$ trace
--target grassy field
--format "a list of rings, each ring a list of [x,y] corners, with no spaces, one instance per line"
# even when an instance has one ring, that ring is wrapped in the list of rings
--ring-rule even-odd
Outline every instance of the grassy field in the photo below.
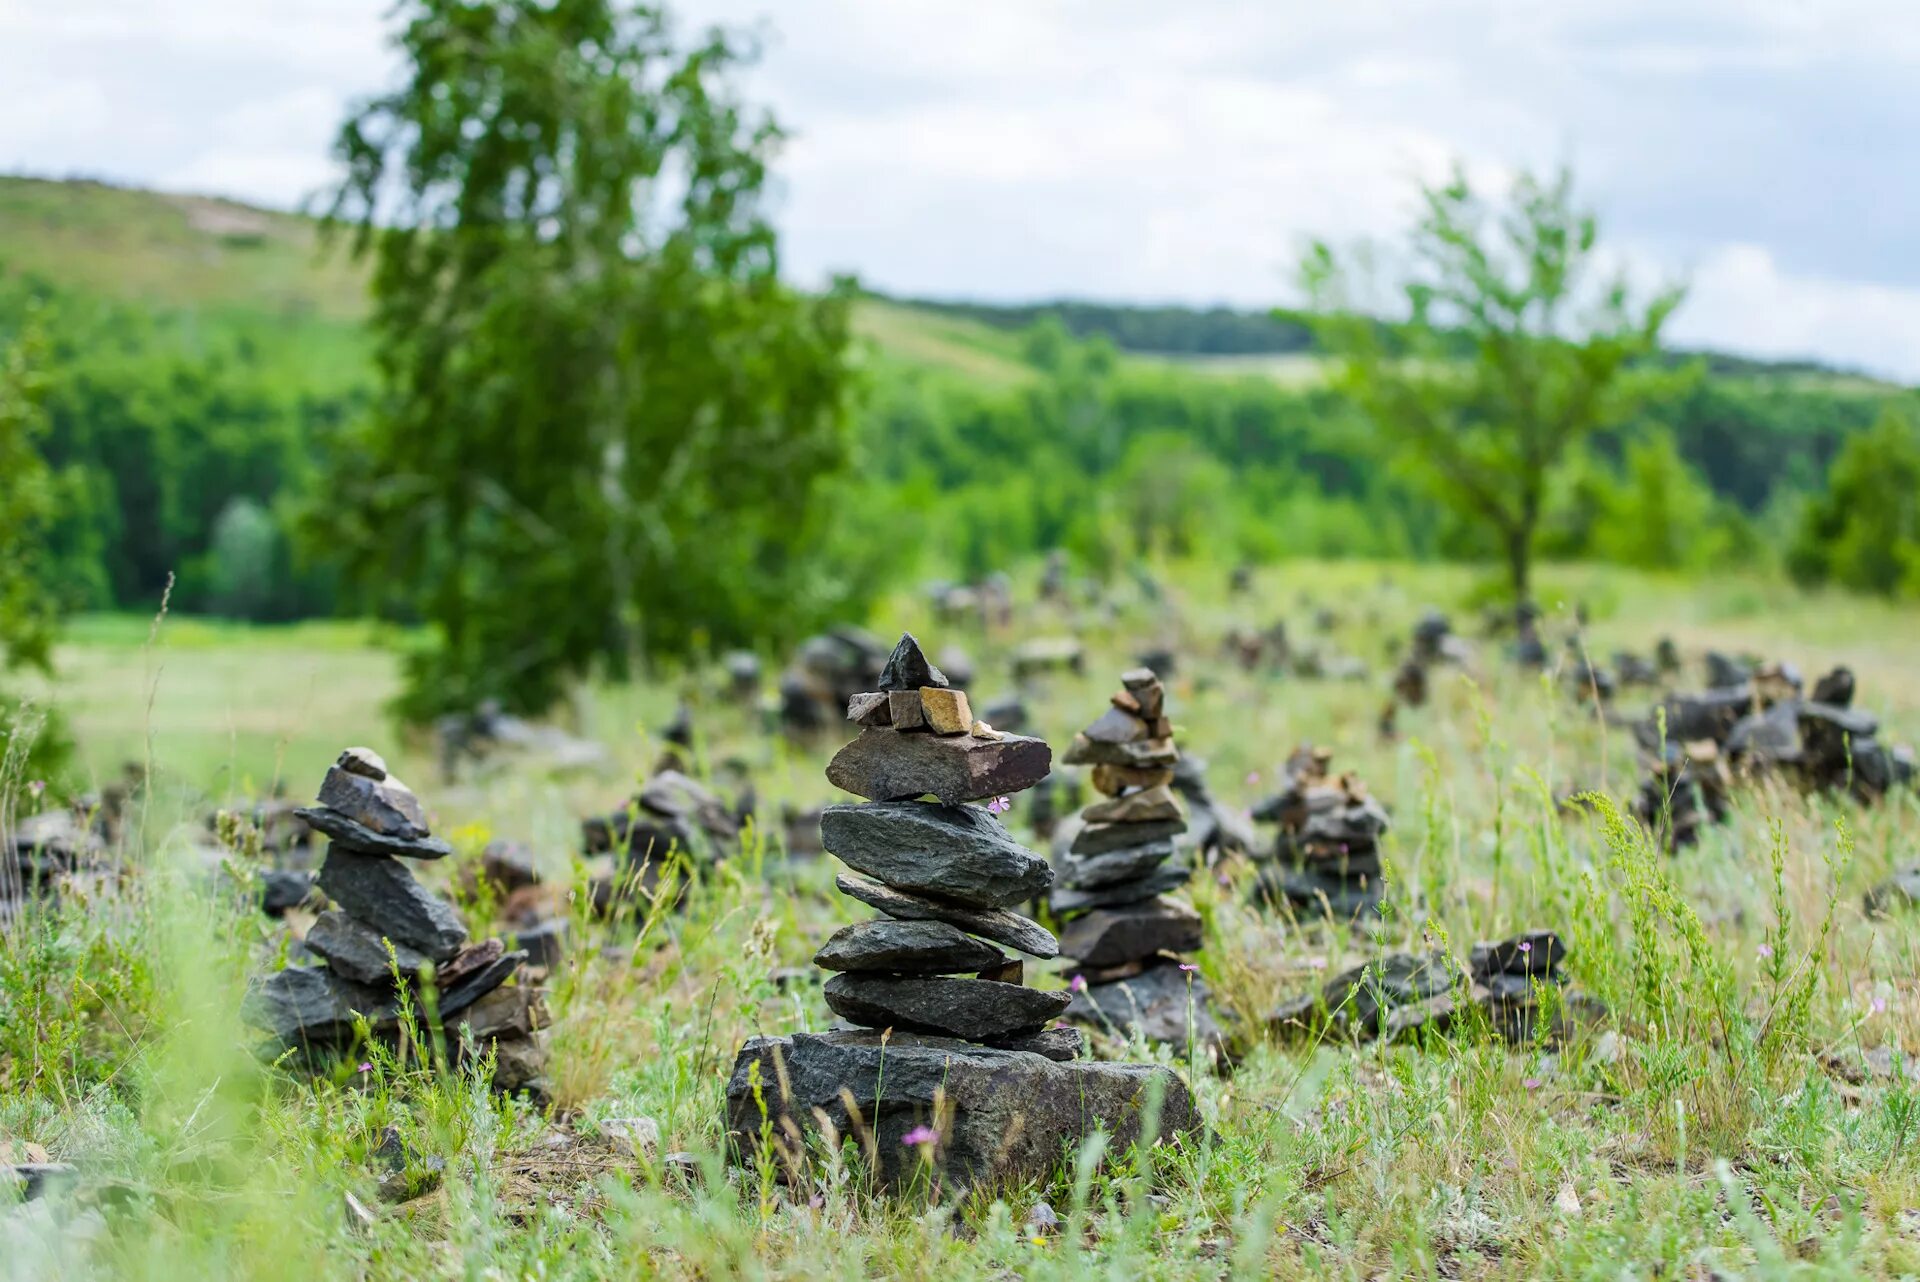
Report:
[[[524,838],[560,882],[577,875],[577,817],[620,804],[660,749],[655,733],[682,696],[695,705],[703,761],[741,758],[756,777],[761,815],[834,797],[820,772],[834,744],[788,745],[699,672],[582,694],[563,719],[610,750],[603,769],[557,774],[522,760],[458,782],[438,777],[429,743],[397,736],[381,712],[396,668],[373,634],[347,626],[254,630],[178,620],[83,619],[70,630],[50,696],[67,710],[91,772],[150,758],[155,774],[129,886],[0,936],[0,1138],[79,1163],[117,1196],[0,1213],[0,1274],[19,1276],[1018,1278],[1899,1276],[1920,1272],[1920,1092],[1881,1057],[1920,1048],[1915,921],[1864,917],[1860,893],[1914,856],[1920,809],[1910,792],[1868,809],[1767,784],[1740,793],[1732,820],[1677,857],[1654,853],[1634,830],[1557,812],[1550,797],[1581,787],[1624,798],[1637,778],[1630,738],[1552,683],[1514,670],[1490,644],[1385,742],[1375,731],[1391,643],[1431,603],[1468,625],[1474,576],[1460,570],[1302,563],[1266,569],[1250,597],[1228,598],[1218,570],[1162,566],[1169,600],[1078,619],[1029,603],[1006,634],[939,625],[909,596],[873,620],[974,654],[976,702],[1008,692],[1006,649],[1020,639],[1075,630],[1089,643],[1088,670],[1030,690],[1040,732],[1058,747],[1100,711],[1120,669],[1148,645],[1175,647],[1172,710],[1183,751],[1206,758],[1215,793],[1243,808],[1266,794],[1280,760],[1304,740],[1326,745],[1392,808],[1393,913],[1369,937],[1275,918],[1245,903],[1250,868],[1225,866],[1191,884],[1207,933],[1198,961],[1245,1056],[1231,1072],[1138,1044],[1114,1053],[1174,1063],[1194,1084],[1210,1137],[954,1202],[876,1197],[854,1171],[824,1166],[810,1187],[775,1186],[721,1164],[721,1088],[743,1037],[826,1026],[818,988],[773,983],[858,911],[831,891],[831,861],[784,861],[773,831],[700,879],[683,914],[610,926],[575,920],[577,946],[551,984],[552,1109],[497,1102],[469,1080],[381,1063],[314,1082],[256,1062],[235,1011],[246,976],[274,963],[285,934],[206,869],[200,815],[283,783],[304,797],[340,746],[370,742],[416,787],[459,853],[429,879],[449,889],[489,835]],[[1455,946],[1538,924],[1568,935],[1576,981],[1610,1012],[1563,1047],[1509,1048],[1470,1037],[1416,1046],[1294,1046],[1267,1035],[1265,1013],[1372,951],[1443,937]],[[1566,566],[1547,575],[1556,637],[1584,601],[1594,653],[1673,636],[1692,662],[1708,646],[1794,660],[1810,675],[1845,661],[1894,742],[1920,733],[1920,677],[1911,643],[1920,613],[1728,576],[1702,585]],[[1360,655],[1374,667],[1366,683],[1321,683],[1243,673],[1218,656],[1225,631],[1287,619],[1296,640]],[[389,1124],[447,1165],[437,1189],[404,1204],[378,1202],[369,1150]],[[610,1118],[656,1119],[662,1150],[700,1154],[704,1175],[690,1183],[605,1141]],[[1038,1237],[1022,1225],[1038,1200],[1057,1209],[1067,1231]],[[1318,605],[1341,616],[1327,637],[1309,625]],[[465,900],[477,934],[491,906]]]

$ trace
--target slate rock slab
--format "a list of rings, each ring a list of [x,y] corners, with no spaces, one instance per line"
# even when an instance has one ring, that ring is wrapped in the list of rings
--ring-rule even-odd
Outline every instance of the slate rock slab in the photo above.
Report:
[[[973,972],[1005,964],[1009,959],[1000,950],[944,922],[933,920],[907,921],[883,918],[848,925],[836,932],[814,956],[815,964],[824,969],[842,972],[882,972],[941,975]]]
[[[362,984],[392,987],[393,982],[386,945],[381,934],[357,919],[339,910],[329,910],[319,915],[305,938],[307,948],[325,959],[333,973]],[[394,954],[402,977],[411,976],[430,960],[425,954],[409,945],[395,941]]]
[[[926,920],[945,922],[1043,960],[1059,956],[1058,940],[1048,930],[1026,917],[1002,909],[978,907],[915,894],[865,878],[843,874],[836,877],[836,887],[844,893],[896,919],[909,921]]]
[[[1184,865],[1164,865],[1141,879],[1114,885],[1083,889],[1056,889],[1049,898],[1050,905],[1055,914],[1072,914],[1096,908],[1137,903],[1184,887],[1191,874]]]
[[[1142,1138],[1143,1117],[1154,1099],[1160,1100],[1158,1137],[1162,1142],[1199,1132],[1201,1121],[1189,1089],[1178,1075],[1166,1067],[1077,1061],[1061,1063],[1034,1053],[981,1047],[956,1041],[896,1034],[884,1043],[878,1033],[852,1031],[750,1039],[739,1051],[727,1089],[730,1150],[735,1162],[752,1163],[763,1124],[758,1099],[764,1099],[776,1137],[785,1137],[789,1124],[803,1137],[817,1130],[816,1112],[846,1138],[859,1133],[845,1101],[858,1100],[861,1124],[873,1135],[881,1182],[892,1186],[923,1176],[922,1151],[901,1141],[918,1126],[940,1127],[931,1158],[944,1185],[966,1188],[1049,1182],[1085,1138],[1098,1129],[1112,1138],[1109,1152],[1121,1152]],[[936,1101],[947,1111],[936,1117]]]
[[[248,1023],[271,1034],[281,1046],[326,1047],[350,1043],[356,1032],[355,1015],[365,1016],[374,1034],[390,1033],[398,1026],[399,1004],[394,993],[361,984],[318,967],[289,967],[252,983],[242,1005],[242,1016]],[[508,980],[526,958],[523,952],[504,953],[477,972],[439,992],[434,1006],[442,1023],[451,1026],[459,1014]]]
[[[1203,928],[1198,912],[1181,901],[1161,898],[1134,905],[1096,909],[1067,924],[1061,938],[1061,951],[1085,968],[1110,967],[1165,951],[1179,953],[1200,948]]]
[[[367,827],[347,815],[325,808],[301,808],[294,813],[313,828],[325,834],[335,848],[365,855],[383,855],[426,860],[441,859],[452,853],[452,847],[443,840],[429,836],[409,839],[390,836]]]
[[[987,799],[1031,788],[1046,778],[1051,768],[1051,749],[1043,740],[1010,734],[996,740],[964,735],[904,734],[885,728],[868,728],[838,751],[827,768],[827,778],[838,788],[875,801],[896,801],[932,794],[948,805]]]
[[[1471,972],[1478,977],[1499,973],[1526,976],[1541,976],[1551,974],[1568,955],[1565,944],[1556,932],[1538,928],[1501,941],[1477,943],[1471,950],[1469,964]]]
[[[1133,880],[1150,874],[1175,853],[1174,841],[1165,840],[1088,856],[1067,855],[1059,863],[1059,884],[1067,888],[1088,889],[1109,886]]]
[[[1066,1017],[1125,1037],[1137,1034],[1152,1042],[1169,1045],[1184,1051],[1188,1046],[1224,1048],[1225,1036],[1210,1010],[1210,992],[1204,980],[1195,972],[1183,971],[1176,963],[1151,966],[1136,977],[1090,986],[1076,995]]]
[[[1131,824],[1155,821],[1179,820],[1184,818],[1184,810],[1170,787],[1164,784],[1091,805],[1083,814],[1089,824],[1108,823]]]
[[[989,1044],[998,1049],[1028,1052],[1061,1062],[1076,1060],[1084,1054],[1086,1038],[1079,1028],[1062,1025],[1000,1039],[992,1039]]]
[[[849,866],[899,888],[942,896],[981,907],[1002,907],[1033,898],[1051,887],[1054,872],[1046,862],[1020,845],[990,813],[977,807],[899,801],[826,807],[821,816],[823,845]]]
[[[444,961],[457,953],[467,940],[467,931],[453,906],[421,886],[403,864],[387,856],[356,854],[334,847],[329,850],[317,880],[321,889],[347,912],[368,927],[398,944],[409,945],[433,961]]]
[[[431,835],[424,810],[415,794],[397,779],[382,776],[379,780],[337,764],[327,771],[317,796],[318,806],[343,816],[376,833],[403,841],[414,841]]]
[[[1095,855],[1122,848],[1171,839],[1186,831],[1185,819],[1175,818],[1148,822],[1110,823],[1087,822],[1075,835],[1070,852],[1077,855]]]
[[[1050,992],[988,980],[952,978],[898,977],[840,974],[829,980],[823,989],[829,1008],[851,1022],[870,1028],[892,1028],[979,1041],[1036,1029],[1065,1011],[1071,1000],[1069,992]]]

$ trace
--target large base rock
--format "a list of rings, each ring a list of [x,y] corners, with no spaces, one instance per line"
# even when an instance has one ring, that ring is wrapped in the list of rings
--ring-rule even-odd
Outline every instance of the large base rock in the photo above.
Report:
[[[918,1126],[938,1132],[931,1148],[933,1171],[950,1187],[1049,1180],[1090,1133],[1104,1131],[1117,1151],[1139,1138],[1143,1113],[1156,1089],[1161,1095],[1158,1136],[1171,1137],[1196,1131],[1201,1124],[1190,1090],[1176,1073],[1157,1066],[1084,1061],[1058,1062],[1028,1052],[997,1050],[946,1039],[862,1031],[750,1039],[738,1053],[727,1091],[728,1125],[736,1161],[751,1161],[760,1141],[763,1120],[771,1121],[773,1142],[797,1160],[793,1134],[813,1135],[818,1112],[846,1139],[871,1137],[882,1182],[892,1185],[914,1179],[923,1169],[924,1146],[902,1142]],[[859,1109],[859,1121],[849,1115],[849,1100]]]

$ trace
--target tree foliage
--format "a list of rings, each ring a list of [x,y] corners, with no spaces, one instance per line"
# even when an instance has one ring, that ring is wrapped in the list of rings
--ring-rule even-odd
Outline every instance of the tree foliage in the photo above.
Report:
[[[1825,491],[1808,502],[1788,562],[1796,577],[1807,582],[1831,582],[1854,589],[1890,595],[1920,596],[1920,431],[1907,416],[1889,410],[1870,430],[1851,437],[1833,462]]]
[[[778,128],[731,97],[726,77],[748,51],[719,30],[682,49],[660,9],[605,0],[406,0],[399,10],[407,83],[353,112],[336,144],[349,173],[329,212],[373,261],[381,401],[333,459],[317,528],[375,606],[429,620],[438,639],[413,668],[414,712],[494,695],[527,710],[545,705],[598,661],[619,672],[634,655],[769,638],[834,611],[851,585],[818,574],[811,546],[821,531],[819,483],[843,464],[848,390],[846,293],[806,299],[779,282],[775,235],[759,207]]]
[[[45,383],[39,368],[40,337],[32,330],[0,351],[0,670],[27,667],[49,670],[55,615],[45,579],[42,551],[45,529],[54,511],[54,476],[40,452],[40,438],[46,433],[43,406]]]
[[[1396,261],[1367,246],[1344,254],[1321,242],[1312,247],[1303,266],[1303,283],[1317,306],[1316,329],[1323,347],[1343,359],[1340,383],[1383,437],[1446,505],[1484,531],[1505,564],[1515,597],[1528,597],[1535,549],[1556,473],[1576,446],[1603,429],[1624,425],[1686,378],[1654,362],[1662,327],[1682,295],[1673,289],[1638,302],[1623,276],[1603,273],[1595,217],[1574,203],[1570,176],[1564,171],[1549,183],[1522,175],[1502,201],[1489,201],[1458,171],[1450,182],[1422,191],[1422,211]]]

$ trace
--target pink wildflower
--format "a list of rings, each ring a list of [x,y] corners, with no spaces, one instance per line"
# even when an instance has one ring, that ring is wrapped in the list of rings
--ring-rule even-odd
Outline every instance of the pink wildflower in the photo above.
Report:
[[[1758,957],[1762,959],[1769,959],[1773,957],[1774,951],[1771,945],[1763,943],[1758,946]]]
[[[1879,1014],[1884,1012],[1886,1008],[1886,998],[1879,996],[1875,996],[1871,1001],[1870,1007],[1872,1014]]]
[[[1194,973],[1198,972],[1199,968],[1197,964],[1187,963],[1179,963],[1179,969],[1184,972]]]
[[[1003,814],[1011,809],[1011,801],[1009,797],[1002,795],[990,801],[987,808],[991,814]]]
[[[366,1074],[371,1071],[372,1065],[370,1061],[360,1063],[357,1067],[357,1071],[362,1074]]]
[[[939,1137],[938,1132],[932,1128],[924,1125],[919,1125],[906,1132],[901,1138],[901,1143],[906,1146],[916,1146],[937,1144]]]
[[[1534,1077],[1524,1079],[1523,1084],[1524,1088],[1530,1091],[1538,1089],[1542,1084],[1541,1079]]]
[[[1530,941],[1522,941],[1518,946],[1519,951],[1523,954],[1530,953],[1532,946]]]
[[[1250,771],[1246,777],[1246,782],[1248,786],[1257,785],[1260,781],[1260,775],[1258,771]]]
[[[1070,979],[1068,987],[1071,992],[1079,993],[1087,991],[1088,984],[1083,975],[1075,974]]]

